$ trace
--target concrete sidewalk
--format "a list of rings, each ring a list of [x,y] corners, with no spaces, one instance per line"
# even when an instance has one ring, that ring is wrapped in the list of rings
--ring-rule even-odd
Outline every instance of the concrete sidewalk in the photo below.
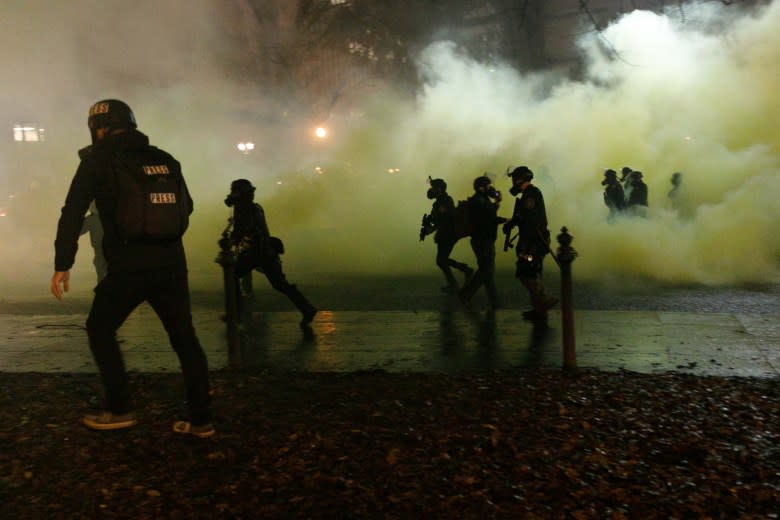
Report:
[[[560,313],[551,311],[548,330],[538,331],[522,319],[520,310],[472,313],[454,309],[450,311],[321,311],[313,322],[314,340],[306,340],[298,326],[298,312],[255,313],[251,327],[247,327],[244,357],[248,365],[283,370],[318,371],[347,371],[374,370],[453,373],[462,371],[530,367],[561,368],[562,352]],[[779,377],[780,369],[780,315],[758,315],[637,311],[575,311],[577,367],[611,370],[623,369],[645,373],[672,371],[704,375],[752,377]],[[0,315],[0,372],[95,372],[83,326],[87,315]],[[133,313],[119,333],[128,370],[143,372],[178,371],[178,360],[169,346],[165,332],[150,307],[143,305]],[[225,327],[213,309],[193,308],[196,329],[213,370],[227,366]]]

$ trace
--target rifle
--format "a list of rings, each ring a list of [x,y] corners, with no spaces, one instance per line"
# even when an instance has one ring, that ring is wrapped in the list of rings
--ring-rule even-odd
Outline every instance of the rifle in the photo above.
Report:
[[[503,251],[505,252],[507,251],[514,246],[513,242],[519,237],[519,232],[512,237],[511,234],[511,228],[509,231],[505,233],[505,239],[503,247]]]
[[[421,227],[419,237],[422,242],[426,236],[434,231],[434,228],[432,215],[424,214],[422,217]]]
[[[232,231],[234,223],[233,217],[228,218],[228,223],[226,227],[223,231],[220,239],[218,243],[222,251],[227,251],[231,249],[232,243],[231,245],[230,235]]]

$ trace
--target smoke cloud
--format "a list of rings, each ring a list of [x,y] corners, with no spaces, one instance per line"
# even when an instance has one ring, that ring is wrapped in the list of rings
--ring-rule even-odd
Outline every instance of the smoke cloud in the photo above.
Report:
[[[85,120],[88,107],[99,98],[116,97],[131,104],[142,132],[181,161],[196,205],[186,243],[193,287],[221,287],[216,242],[230,212],[222,203],[232,179],[249,178],[258,188],[256,198],[265,207],[272,233],[286,241],[285,270],[293,281],[304,273],[418,273],[435,271],[433,242],[417,240],[421,215],[431,208],[425,196],[427,175],[444,178],[455,200],[470,196],[472,179],[488,171],[505,197],[500,215],[510,216],[512,205],[506,167],[528,164],[545,196],[553,236],[566,225],[579,255],[574,265],[575,277],[601,279],[617,275],[639,276],[662,281],[719,284],[777,281],[780,237],[775,229],[780,219],[780,135],[777,131],[780,49],[780,2],[747,13],[718,3],[690,4],[665,16],[639,10],[621,17],[600,34],[590,33],[578,43],[586,64],[581,80],[570,80],[555,72],[523,74],[502,63],[476,63],[450,42],[438,42],[421,51],[416,63],[424,85],[415,93],[398,92],[390,85],[377,86],[361,102],[337,108],[328,122],[330,138],[310,143],[306,128],[280,126],[268,117],[283,93],[262,91],[226,71],[225,64],[242,51],[217,19],[225,13],[206,0],[160,2],[76,1],[64,3],[6,0],[0,8],[0,51],[3,55],[1,107],[9,133],[13,124],[32,122],[46,128],[46,143],[4,143],[0,188],[15,191],[10,214],[0,220],[7,259],[0,273],[5,292],[25,286],[48,292],[57,217],[78,160],[76,151],[90,142]],[[650,190],[647,217],[625,217],[608,222],[600,185],[604,169],[626,166],[642,171]],[[73,272],[73,290],[91,290],[94,278],[89,242],[84,236]],[[677,209],[667,197],[672,172],[684,173]],[[252,155],[239,154],[235,144],[248,138],[259,145]],[[455,258],[473,259],[465,239],[455,248]],[[512,268],[514,255],[499,253],[498,268]],[[17,178],[30,179],[18,189]]]

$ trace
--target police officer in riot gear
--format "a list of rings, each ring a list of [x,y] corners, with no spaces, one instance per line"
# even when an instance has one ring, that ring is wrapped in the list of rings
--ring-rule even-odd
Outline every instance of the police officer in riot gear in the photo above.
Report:
[[[233,208],[233,228],[229,237],[232,245],[237,254],[236,273],[236,282],[254,270],[264,273],[273,288],[287,296],[302,314],[301,326],[307,328],[317,313],[316,309],[293,284],[288,282],[283,272],[280,256],[284,251],[281,240],[270,235],[264,211],[260,204],[254,202],[255,187],[246,178],[232,181],[230,192],[224,201],[226,205]]]
[[[130,427],[135,424],[125,366],[115,333],[133,310],[144,301],[148,302],[162,322],[181,364],[189,409],[189,421],[175,421],[174,431],[206,438],[215,432],[211,422],[210,398],[207,359],[196,336],[192,321],[186,259],[181,237],[159,240],[128,240],[121,236],[119,203],[128,192],[116,180],[122,164],[134,164],[140,176],[146,170],[180,176],[180,164],[169,153],[149,145],[149,137],[138,131],[134,115],[127,103],[107,98],[90,107],[88,122],[93,144],[79,151],[81,160],[68,192],[59,220],[55,244],[55,272],[51,279],[51,292],[59,300],[69,288],[69,271],[74,263],[84,216],[89,205],[94,200],[104,233],[102,244],[109,271],[95,289],[95,296],[86,323],[89,346],[101,376],[106,398],[106,409],[102,414],[85,416],[82,421],[89,429],[108,430]],[[183,213],[192,212],[192,201],[182,180],[183,195],[164,203],[178,203]]]
[[[456,293],[459,287],[452,272],[452,267],[464,273],[467,281],[475,271],[466,264],[450,258],[450,254],[460,237],[456,233],[454,215],[455,208],[453,199],[447,192],[447,183],[442,179],[432,179],[427,194],[428,199],[434,200],[430,214],[424,217],[424,224],[421,230],[420,239],[423,240],[426,235],[435,232],[434,240],[437,245],[436,265],[441,269],[444,274],[447,285],[442,288],[443,292]]]
[[[627,202],[632,188],[631,181],[631,174],[633,171],[631,167],[625,166],[621,168],[621,173],[620,182],[623,188],[625,199],[623,199]]]
[[[515,249],[517,257],[516,276],[528,291],[534,309],[522,313],[525,319],[540,323],[546,322],[548,310],[554,306],[558,301],[547,292],[542,280],[543,257],[549,252],[550,237],[544,201],[541,191],[532,184],[533,172],[526,166],[519,166],[507,175],[512,179],[511,194],[517,196],[512,218],[503,225],[503,233],[510,235],[514,227],[518,227],[518,242]]]
[[[496,309],[499,305],[495,283],[495,242],[497,238],[497,226],[506,220],[497,216],[502,196],[493,186],[491,180],[486,174],[475,179],[473,183],[474,193],[468,200],[469,209],[472,226],[471,241],[471,246],[477,261],[477,270],[458,293],[461,302],[468,308],[471,299],[478,289],[484,284],[491,309]]]
[[[609,209],[609,219],[611,220],[625,208],[625,196],[623,188],[617,178],[617,173],[611,169],[607,169],[604,173],[604,179],[601,185],[605,186],[603,195],[605,204]]]
[[[668,192],[667,196],[671,204],[672,209],[678,211],[680,208],[680,197],[682,181],[682,172],[674,172],[670,178],[670,182],[673,188]]]
[[[631,214],[645,217],[648,204],[648,190],[647,186],[643,180],[643,175],[641,171],[633,171],[630,175],[630,181],[631,189],[627,196],[627,203],[626,205]]]

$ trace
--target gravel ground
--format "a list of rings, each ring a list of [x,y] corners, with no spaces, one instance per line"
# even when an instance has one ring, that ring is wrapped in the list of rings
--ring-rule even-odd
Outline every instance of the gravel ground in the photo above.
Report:
[[[178,437],[169,428],[182,409],[179,374],[134,374],[132,381],[139,425],[119,432],[90,432],[79,423],[80,417],[98,406],[95,376],[0,373],[0,500],[5,518],[649,518],[776,518],[780,507],[780,386],[777,381],[618,373],[517,370],[463,375],[363,373],[327,374],[254,372],[249,374],[213,373],[216,436],[205,440]]]

